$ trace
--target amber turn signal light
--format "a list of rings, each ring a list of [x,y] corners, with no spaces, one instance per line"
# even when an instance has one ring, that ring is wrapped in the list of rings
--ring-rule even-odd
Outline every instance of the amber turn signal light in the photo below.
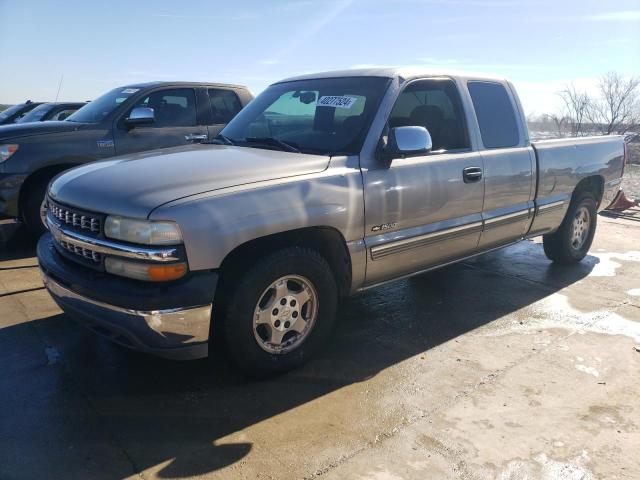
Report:
[[[151,281],[167,281],[174,280],[180,278],[185,275],[187,269],[184,263],[179,264],[163,265],[154,265],[148,267],[148,276]]]
[[[116,258],[108,257],[105,260],[105,268],[107,272],[117,275],[144,281],[149,281],[158,282],[175,280],[184,276],[187,272],[187,267],[186,263],[175,263],[163,265],[158,265],[146,263],[132,262]]]

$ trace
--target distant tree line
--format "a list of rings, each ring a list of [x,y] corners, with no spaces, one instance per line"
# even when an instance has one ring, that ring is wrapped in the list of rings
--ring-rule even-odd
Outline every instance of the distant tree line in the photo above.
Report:
[[[545,113],[536,118],[528,118],[532,130],[554,132],[558,137],[572,136],[626,134],[633,132],[640,133],[640,78],[634,77],[627,78],[616,72],[609,72],[598,80],[597,93],[591,95],[585,91],[579,90],[572,84],[567,85],[558,93],[563,105],[560,111],[556,113]]]

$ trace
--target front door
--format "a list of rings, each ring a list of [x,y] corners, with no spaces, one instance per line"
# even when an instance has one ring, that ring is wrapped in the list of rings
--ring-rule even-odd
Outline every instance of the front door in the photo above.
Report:
[[[425,269],[476,252],[482,228],[482,209],[484,193],[484,183],[482,178],[483,162],[480,153],[471,149],[464,113],[456,85],[450,79],[417,80],[408,84],[398,98],[389,116],[388,123],[389,128],[401,126],[425,126],[431,135],[433,144],[432,152],[426,155],[394,160],[377,168],[363,171],[366,222],[365,239],[368,254],[366,280],[369,285],[395,277]]]
[[[142,98],[118,120],[114,129],[114,138],[117,155],[162,148],[198,143],[209,138],[206,125],[198,125],[195,90],[191,88],[174,88],[157,90]],[[128,129],[124,120],[134,107],[149,107],[154,109],[155,120],[153,124]]]

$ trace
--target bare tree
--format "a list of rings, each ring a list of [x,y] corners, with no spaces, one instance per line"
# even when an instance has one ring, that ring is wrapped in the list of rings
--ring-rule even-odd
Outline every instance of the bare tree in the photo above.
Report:
[[[571,136],[579,136],[587,134],[593,131],[599,131],[605,135],[617,133],[622,134],[640,127],[640,78],[635,77],[627,78],[616,72],[609,72],[600,79],[598,86],[598,95],[592,96],[583,91],[578,91],[573,84],[568,85],[558,93],[564,104],[563,115],[549,115],[555,121],[559,134],[564,124],[569,126]]]
[[[571,123],[571,120],[565,116],[561,116],[554,114],[547,116],[552,121],[559,136],[561,137],[565,136],[566,125]]]
[[[599,80],[599,98],[591,100],[588,112],[588,119],[606,135],[617,133],[623,134],[629,130],[634,129],[640,125],[640,96],[639,92],[640,78],[633,77],[626,79],[617,72],[609,72]]]
[[[568,117],[555,114],[543,114],[538,117],[537,121],[534,120],[535,124],[540,128],[545,131],[551,132],[552,131],[556,133],[555,137],[562,137],[566,136],[567,131],[570,124]]]
[[[555,121],[559,128],[562,123],[569,123],[571,136],[580,136],[585,134],[584,129],[584,122],[589,117],[592,101],[586,92],[576,90],[575,85],[571,84],[566,86],[563,90],[558,93],[564,103],[565,109],[565,114],[561,119],[555,114]]]

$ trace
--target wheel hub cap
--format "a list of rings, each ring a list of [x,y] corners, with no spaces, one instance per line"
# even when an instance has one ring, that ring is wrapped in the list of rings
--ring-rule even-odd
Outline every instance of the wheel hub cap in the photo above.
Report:
[[[270,353],[287,353],[302,344],[314,326],[317,315],[318,305],[318,298],[315,289],[310,281],[304,277],[295,275],[289,275],[280,278],[271,284],[262,294],[254,311],[254,337],[262,349]]]
[[[590,229],[590,216],[589,212],[585,207],[581,207],[576,213],[573,220],[572,225],[571,247],[576,250],[580,250],[586,242]]]

